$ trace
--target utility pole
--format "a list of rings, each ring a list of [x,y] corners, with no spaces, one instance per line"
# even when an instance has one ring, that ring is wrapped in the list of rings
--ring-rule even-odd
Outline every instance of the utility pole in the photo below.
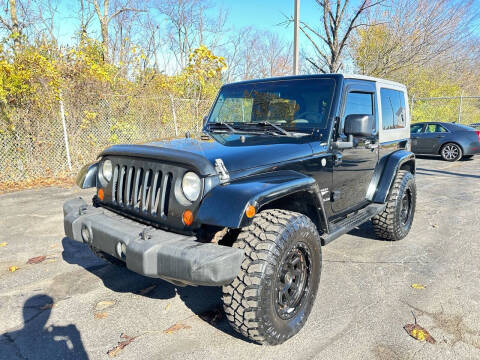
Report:
[[[299,57],[298,36],[299,23],[300,9],[300,0],[294,0],[295,4],[294,15],[294,44],[293,65],[293,74],[297,76],[299,69],[298,55]]]
[[[458,114],[458,122],[460,125],[461,121],[462,106],[464,91],[463,89],[460,97],[460,98]]]

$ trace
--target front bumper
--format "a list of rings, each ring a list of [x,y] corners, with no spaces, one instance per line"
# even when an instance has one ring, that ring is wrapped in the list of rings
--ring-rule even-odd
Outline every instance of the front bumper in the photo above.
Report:
[[[97,208],[87,205],[83,199],[77,198],[65,202],[63,207],[65,235],[74,240],[86,243],[96,252],[100,251],[110,255],[126,263],[127,268],[135,272],[149,277],[162,278],[168,281],[190,285],[220,286],[230,283],[238,274],[244,255],[243,250],[210,243],[201,243],[196,241],[196,237],[182,235],[153,228],[121,216],[103,208]]]

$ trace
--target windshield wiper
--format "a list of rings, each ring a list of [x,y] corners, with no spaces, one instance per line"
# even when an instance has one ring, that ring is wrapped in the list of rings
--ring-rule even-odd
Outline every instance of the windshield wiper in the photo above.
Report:
[[[256,124],[258,124],[264,126],[268,126],[272,127],[279,132],[286,136],[294,136],[293,134],[279,126],[275,124],[268,121],[263,121]]]
[[[232,126],[227,123],[217,122],[209,122],[211,123],[207,123],[205,128],[209,131],[222,130],[228,130],[228,132],[233,133],[238,133],[238,131],[232,127]]]

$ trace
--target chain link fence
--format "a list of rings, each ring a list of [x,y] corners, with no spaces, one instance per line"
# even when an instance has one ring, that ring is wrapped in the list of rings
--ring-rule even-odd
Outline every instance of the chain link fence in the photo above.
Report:
[[[14,127],[0,122],[0,182],[14,182],[31,179],[66,175],[77,172],[81,166],[96,159],[97,155],[108,146],[120,143],[141,143],[184,135],[188,131],[195,133],[201,130],[203,117],[209,112],[211,101],[175,98],[167,96],[156,97],[112,95],[96,96],[89,97],[73,96],[45,104],[40,114],[27,106],[16,110],[11,116]],[[412,122],[431,121],[457,122],[464,124],[480,123],[480,96],[411,98]]]
[[[0,122],[0,182],[11,182],[76,173],[83,164],[94,161],[99,153],[108,146],[120,143],[140,143],[179,136],[189,131],[193,133],[201,130],[203,117],[208,113],[211,101],[165,97],[152,97],[108,95],[95,100],[78,97],[69,97],[44,107],[40,115],[28,109],[15,109],[15,113],[11,116],[14,127]]]
[[[426,122],[430,121],[455,122],[466,125],[476,123],[480,123],[480,96],[465,96],[450,97],[448,96],[421,98],[412,97],[410,105],[411,106],[412,122]]]

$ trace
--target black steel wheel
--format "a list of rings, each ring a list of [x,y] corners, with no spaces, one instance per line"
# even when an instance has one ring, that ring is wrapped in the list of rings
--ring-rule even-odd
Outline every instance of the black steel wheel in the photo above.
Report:
[[[445,161],[453,162],[458,160],[462,157],[463,153],[463,152],[460,146],[454,143],[448,143],[444,145],[443,145],[441,149],[440,153],[442,157]]]
[[[299,241],[288,253],[282,265],[277,273],[277,282],[276,290],[275,308],[280,318],[286,320],[290,319],[296,315],[301,307],[303,301],[308,295],[311,279],[310,273],[311,269],[311,255],[307,245]]]
[[[313,305],[320,280],[321,264],[321,241],[316,227],[309,218],[304,215],[289,211],[276,209],[263,211],[255,216],[252,224],[240,232],[234,246],[245,250],[245,256],[240,272],[231,284],[223,287],[223,296],[224,308],[227,318],[234,329],[255,342],[272,345],[281,344],[300,331],[307,319]]]
[[[397,175],[390,191],[389,197],[384,211],[372,218],[372,221],[376,235],[380,238],[394,241],[403,239],[409,233],[413,221],[416,203],[416,186],[414,176],[408,171],[400,170]]]

